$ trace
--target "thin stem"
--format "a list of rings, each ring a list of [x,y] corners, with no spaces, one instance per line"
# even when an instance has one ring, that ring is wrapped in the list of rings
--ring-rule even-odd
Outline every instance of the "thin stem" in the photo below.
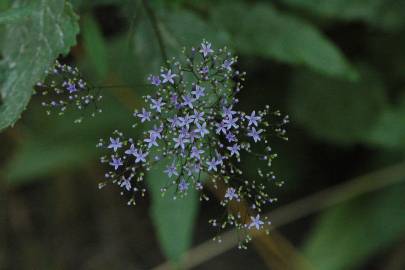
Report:
[[[168,59],[164,44],[163,37],[162,37],[156,16],[153,10],[150,6],[148,0],[142,0],[143,5],[150,20],[157,39],[162,58],[163,62],[166,63]]]
[[[405,161],[395,165],[358,177],[339,185],[332,187],[326,189],[304,198],[295,201],[287,205],[278,208],[265,215],[272,220],[272,230],[309,215],[321,211],[359,196],[400,182],[405,180]],[[209,240],[189,250],[184,257],[183,268],[188,269],[197,266],[217,256],[230,250],[238,244],[237,233],[236,229],[223,233],[221,237],[223,241],[220,245]],[[165,263],[154,268],[156,270],[170,269],[170,263]],[[256,232],[253,237],[259,237],[266,233],[263,232]]]

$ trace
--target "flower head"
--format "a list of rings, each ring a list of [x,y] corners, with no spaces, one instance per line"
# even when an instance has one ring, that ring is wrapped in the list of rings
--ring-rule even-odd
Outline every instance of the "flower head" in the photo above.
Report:
[[[249,115],[237,109],[238,100],[236,96],[243,87],[245,73],[236,70],[237,57],[233,57],[226,48],[213,49],[212,44],[204,40],[198,49],[185,50],[185,56],[182,60],[171,59],[158,75],[150,75],[149,79],[155,92],[144,97],[145,106],[134,113],[136,124],[149,122],[141,128],[146,128],[136,139],[126,138],[118,130],[108,143],[99,143],[111,153],[101,158],[102,163],[109,163],[105,181],[115,183],[132,193],[143,192],[142,183],[147,172],[158,169],[155,164],[165,161],[169,162],[161,169],[165,177],[161,180],[161,189],[164,194],[170,189],[174,192],[173,197],[186,196],[191,188],[201,193],[201,199],[207,199],[208,195],[204,194],[203,183],[211,182],[215,188],[220,183],[228,185],[220,201],[221,206],[225,206],[235,201],[249,203],[252,214],[247,225],[242,213],[231,213],[221,220],[212,223],[214,227],[221,223],[221,228],[233,226],[240,230],[254,229],[263,229],[266,217],[257,215],[267,205],[273,200],[269,192],[268,183],[276,183],[271,164],[276,155],[270,151],[268,136],[274,134],[283,138],[285,133],[283,126],[289,121],[286,117],[281,123],[271,118],[281,114],[270,112],[269,106],[262,110],[255,109]],[[241,166],[243,158],[249,155],[257,159],[257,174],[246,173]]]

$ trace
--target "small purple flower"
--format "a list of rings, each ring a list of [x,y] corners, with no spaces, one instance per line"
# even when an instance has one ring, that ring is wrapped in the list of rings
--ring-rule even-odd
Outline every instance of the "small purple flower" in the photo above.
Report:
[[[199,99],[201,97],[205,96],[205,88],[198,85],[195,85],[195,90],[191,92],[195,97],[195,99]]]
[[[121,181],[120,186],[120,187],[124,187],[127,191],[130,191],[132,185],[131,184],[131,179],[129,176],[128,178],[122,177],[123,181]]]
[[[168,83],[174,84],[174,80],[173,78],[177,76],[176,74],[172,74],[171,69],[169,69],[166,73],[162,73],[161,75],[163,79],[163,81],[161,82],[165,83],[170,82]]]
[[[178,187],[180,192],[184,192],[184,191],[188,190],[189,186],[189,185],[183,178],[178,185]]]
[[[235,154],[237,157],[239,154],[240,146],[237,144],[232,145],[234,146],[230,146],[226,148],[230,151],[230,155],[233,156]]]
[[[148,148],[151,148],[153,146],[158,146],[158,142],[157,144],[156,139],[158,138],[151,133],[149,138],[144,139],[144,141],[148,143]]]
[[[236,137],[233,133],[229,132],[226,134],[226,138],[228,142],[232,142],[237,141]]]
[[[214,158],[212,158],[211,161],[207,161],[208,169],[208,171],[217,171],[218,161]]]
[[[168,121],[171,125],[170,124],[171,128],[177,127],[181,127],[182,123],[181,119],[175,115],[176,116],[171,117],[173,118],[168,118]]]
[[[146,157],[148,154],[147,152],[143,153],[142,150],[138,150],[140,151],[136,151],[136,153],[134,154],[136,158],[135,163],[146,162]]]
[[[123,165],[122,159],[120,158],[116,158],[112,156],[112,162],[108,163],[115,168],[113,169],[115,170],[119,169],[117,168]]]
[[[184,106],[187,106],[192,109],[193,109],[193,103],[194,99],[189,95],[185,95],[187,96],[183,96],[182,99],[185,101],[181,104]]]
[[[256,116],[255,111],[253,111],[250,116],[247,115],[245,116],[246,118],[249,122],[248,121],[248,126],[249,126],[253,125],[257,127],[258,126],[258,122],[256,122],[261,120],[261,117],[260,116]]]
[[[226,59],[222,65],[223,68],[229,71],[232,71],[231,65],[234,63],[232,59]]]
[[[162,103],[162,98],[158,98],[160,99],[151,99],[152,104],[150,105],[151,109],[155,109],[156,111],[160,113],[161,111],[161,109],[165,103],[163,101]]]
[[[261,140],[260,135],[261,132],[262,134],[263,130],[259,129],[261,130],[256,131],[256,130],[253,126],[249,133],[247,135],[253,138],[254,142],[260,141]]]
[[[160,80],[159,76],[151,75],[152,76],[148,76],[150,77],[148,78],[151,84],[157,86],[159,86],[161,84],[161,80]]]
[[[217,128],[216,130],[216,134],[220,134],[222,131],[225,135],[227,132],[227,127],[225,123],[224,122],[223,120],[222,122],[218,123],[215,124]]]
[[[209,134],[209,132],[207,128],[206,127],[206,122],[203,122],[201,126],[199,123],[196,123],[197,128],[194,130],[195,132],[200,134],[201,138],[203,138],[205,134]]]
[[[193,120],[194,118],[194,123],[199,123],[197,122],[202,121],[204,120],[203,115],[204,117],[204,112],[199,112],[196,110],[194,110],[194,115],[192,115]]]
[[[179,147],[184,150],[185,148],[185,143],[186,143],[189,141],[183,137],[185,136],[180,135],[178,136],[180,137],[176,138],[173,139],[175,143],[175,148],[178,148]]]
[[[137,149],[135,148],[134,144],[131,144],[130,148],[124,152],[126,153],[124,154],[131,155],[135,156],[135,153],[137,153]]]
[[[253,227],[257,229],[257,230],[261,229],[262,225],[263,227],[264,222],[260,219],[260,215],[258,213],[256,217],[251,216],[253,217],[251,217],[251,222],[248,226],[249,229]]]
[[[174,176],[172,175],[178,176],[178,172],[177,172],[175,164],[174,163],[166,167],[166,170],[164,172],[170,177]]]
[[[146,121],[150,121],[150,119],[151,113],[145,110],[145,108],[142,108],[142,113],[137,114],[138,117],[142,119],[141,120],[142,123]]]
[[[237,125],[237,122],[239,118],[234,118],[231,116],[224,120],[224,122],[226,125],[226,127],[228,130],[232,128],[232,127],[236,129],[240,126]]]
[[[75,84],[73,83],[68,82],[67,85],[66,89],[70,92],[68,93],[71,94],[78,91]]]
[[[201,68],[200,73],[202,74],[206,74],[210,71],[209,70],[208,66],[205,66]]]
[[[153,137],[161,139],[162,138],[161,133],[163,130],[163,126],[157,127],[155,125],[154,129],[147,131],[150,133],[150,137]]]
[[[180,122],[180,126],[182,127],[186,126],[185,127],[189,128],[190,124],[194,121],[192,117],[187,114],[188,115],[183,116],[185,117],[180,117],[178,118]]]
[[[192,148],[190,157],[193,158],[197,159],[195,160],[200,160],[201,157],[199,156],[205,152],[203,150],[199,150],[196,146],[193,146]]]
[[[229,200],[238,199],[238,194],[237,194],[235,189],[231,187],[229,188],[228,188],[226,192],[224,197]]]
[[[211,48],[211,43],[204,41],[206,42],[201,43],[201,49],[198,51],[203,54],[204,57],[207,57],[209,54],[214,52]]]
[[[227,107],[229,108],[225,107],[223,107],[223,116],[227,118],[232,118],[234,114],[237,114],[235,113],[237,112],[232,110],[232,106]]]
[[[173,93],[170,97],[170,101],[173,105],[177,105],[178,103],[178,95],[175,93]]]
[[[110,144],[108,146],[109,150],[111,148],[115,149],[114,150],[115,153],[119,147],[120,148],[122,147],[122,143],[121,143],[119,138],[114,139],[110,137]]]

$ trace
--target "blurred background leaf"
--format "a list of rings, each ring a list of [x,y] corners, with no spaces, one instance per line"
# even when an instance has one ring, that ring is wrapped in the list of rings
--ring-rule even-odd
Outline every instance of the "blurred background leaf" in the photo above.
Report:
[[[404,213],[405,199],[403,195],[405,191],[405,185],[392,187],[377,194],[371,194],[346,203],[327,211],[319,217],[318,223],[309,236],[304,250],[309,259],[314,265],[318,269],[332,270],[337,269],[356,269],[367,257],[372,256],[377,252],[382,250],[392,243],[400,240],[399,236],[405,232],[405,217]]]
[[[180,263],[183,255],[191,245],[194,226],[198,208],[199,198],[198,194],[194,189],[190,189],[187,196],[183,198],[178,197],[175,201],[173,198],[174,188],[169,189],[163,197],[160,189],[168,182],[167,175],[163,172],[168,162],[162,161],[159,165],[147,174],[147,181],[152,198],[151,210],[151,214],[159,239],[161,246],[165,255],[175,264]]]

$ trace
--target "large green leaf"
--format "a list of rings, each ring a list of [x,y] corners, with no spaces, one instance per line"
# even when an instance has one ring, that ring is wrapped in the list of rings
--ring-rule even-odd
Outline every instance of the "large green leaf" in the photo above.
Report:
[[[234,38],[234,46],[243,53],[248,54],[253,54],[268,57],[291,64],[306,66],[321,73],[347,78],[356,78],[356,72],[346,59],[339,49],[330,41],[316,28],[304,20],[279,11],[267,4],[258,4],[251,6],[246,6],[236,2],[233,6],[225,5],[219,6],[213,10],[213,19],[216,23],[218,27],[225,26],[232,34]]]
[[[359,269],[358,267],[365,259],[378,251],[382,250],[405,234],[405,217],[404,213],[405,199],[403,195],[405,191],[405,185],[400,185],[383,191],[379,194],[373,194],[351,201],[329,210],[321,216],[317,225],[307,241],[305,249],[305,253],[317,269],[327,270],[350,269]]]
[[[326,1],[322,0],[285,0],[286,3],[294,7],[297,7],[328,18],[334,18],[344,20],[361,20],[375,26],[381,27],[385,29],[391,29],[396,30],[404,27],[405,19],[403,15],[405,11],[405,1],[389,0],[330,0]]]
[[[386,107],[386,98],[384,88],[378,73],[367,67],[358,67],[361,71],[361,79],[356,82],[350,82],[342,80],[325,77],[314,73],[306,72],[297,72],[293,78],[291,85],[291,95],[289,99],[289,108],[292,118],[306,130],[314,136],[327,141],[336,143],[347,144],[359,142],[366,138],[373,127],[375,122]]]
[[[5,79],[0,89],[1,97],[3,102],[0,108],[0,130],[14,124],[27,105],[33,92],[33,85],[44,78],[46,69],[49,68],[59,54],[68,52],[70,47],[76,43],[76,34],[80,31],[77,22],[78,17],[74,12],[70,4],[63,0],[46,0],[26,1],[20,0],[15,2],[15,8],[22,8],[30,3],[31,16],[27,16],[24,20],[18,21],[7,26],[2,53],[6,68],[5,75]]]
[[[150,171],[147,177],[147,182],[152,198],[152,203],[151,214],[161,246],[166,257],[176,264],[181,262],[182,255],[190,247],[194,225],[198,207],[198,195],[196,191],[192,190],[183,198],[179,198],[172,200],[174,189],[169,189],[164,197],[161,195],[161,188],[168,182],[168,177],[163,171],[165,167],[165,162],[161,162]]]

